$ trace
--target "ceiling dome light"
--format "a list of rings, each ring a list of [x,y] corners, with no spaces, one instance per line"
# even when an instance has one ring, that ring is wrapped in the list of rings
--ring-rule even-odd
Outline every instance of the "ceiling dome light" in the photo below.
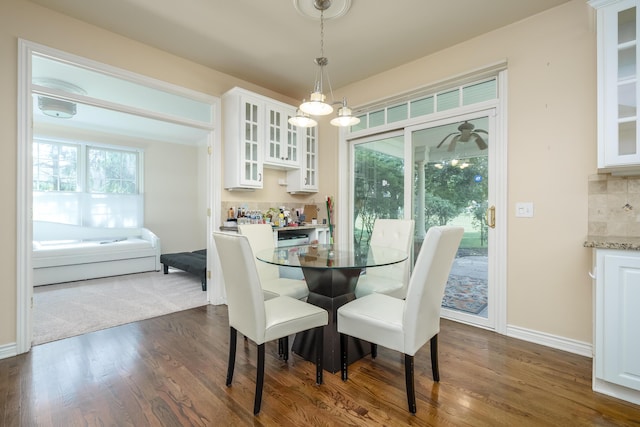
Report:
[[[46,115],[51,117],[67,119],[71,118],[77,114],[77,106],[75,102],[66,100],[48,95],[38,95],[38,108]],[[65,81],[53,78],[36,78],[32,81],[34,85],[41,86],[63,92],[73,94],[86,95],[86,91],[80,87]]]
[[[77,107],[75,103],[58,99],[42,96],[38,96],[38,108],[46,115],[57,118],[69,119],[76,115],[77,111]]]

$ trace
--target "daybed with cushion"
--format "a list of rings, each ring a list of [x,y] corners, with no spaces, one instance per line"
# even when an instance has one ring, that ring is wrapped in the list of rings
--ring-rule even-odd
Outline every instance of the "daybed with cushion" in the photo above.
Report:
[[[160,258],[160,261],[163,265],[164,274],[168,274],[169,267],[175,268],[184,271],[197,275],[201,281],[202,290],[206,291],[207,286],[206,281],[206,263],[207,259],[206,254],[206,249],[202,249],[191,252],[185,252],[162,254]]]
[[[159,238],[147,228],[112,228],[88,227],[41,221],[33,221],[33,286],[143,272],[160,270],[160,258],[161,250]]]

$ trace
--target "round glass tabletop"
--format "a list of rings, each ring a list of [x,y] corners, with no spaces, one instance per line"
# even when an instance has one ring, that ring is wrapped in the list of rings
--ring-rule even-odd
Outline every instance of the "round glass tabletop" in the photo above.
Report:
[[[360,253],[349,249],[343,249],[338,245],[309,244],[304,245],[262,250],[256,254],[257,259],[267,263],[282,266],[322,269],[348,269],[373,267],[393,264],[401,262],[408,258],[408,254],[403,251],[381,246],[370,246]]]

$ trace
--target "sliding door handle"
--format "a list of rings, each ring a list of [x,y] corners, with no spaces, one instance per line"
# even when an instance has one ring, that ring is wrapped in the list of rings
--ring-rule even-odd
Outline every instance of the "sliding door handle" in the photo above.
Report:
[[[495,206],[490,206],[487,210],[485,214],[485,221],[487,226],[491,228],[495,228]]]

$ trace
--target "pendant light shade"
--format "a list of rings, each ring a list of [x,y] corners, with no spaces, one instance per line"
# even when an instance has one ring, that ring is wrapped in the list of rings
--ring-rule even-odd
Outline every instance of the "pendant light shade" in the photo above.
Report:
[[[292,117],[288,119],[288,123],[294,126],[303,127],[313,127],[317,126],[317,121],[310,117],[310,115],[298,109],[296,112],[296,116]]]
[[[346,99],[343,99],[342,106],[338,110],[337,117],[333,118],[330,123],[335,126],[344,127],[357,125],[360,121],[359,118],[352,115],[352,110],[346,105]]]
[[[326,97],[321,91],[320,84],[319,86],[317,82],[315,91],[310,95],[310,100],[301,104],[299,108],[303,112],[311,115],[320,116],[327,115],[333,112],[333,108],[330,104],[326,103]]]

